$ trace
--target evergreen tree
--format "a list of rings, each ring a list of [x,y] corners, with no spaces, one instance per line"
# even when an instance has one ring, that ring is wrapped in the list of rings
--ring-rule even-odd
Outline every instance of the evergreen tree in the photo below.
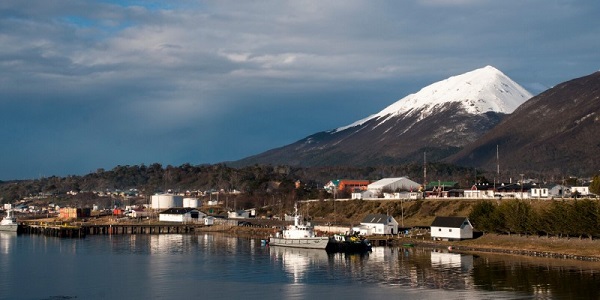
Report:
[[[469,215],[469,219],[473,224],[476,229],[485,232],[491,232],[495,231],[497,227],[496,220],[494,213],[496,206],[492,201],[482,200],[473,206],[473,207]]]

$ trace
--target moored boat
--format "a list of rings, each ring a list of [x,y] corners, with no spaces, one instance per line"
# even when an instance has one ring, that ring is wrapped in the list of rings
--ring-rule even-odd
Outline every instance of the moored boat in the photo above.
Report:
[[[356,235],[335,234],[328,244],[326,248],[327,252],[333,252],[356,253],[361,253],[368,252],[372,250],[372,246],[369,240],[364,238]]]
[[[277,233],[275,237],[269,237],[269,246],[276,246],[300,248],[313,249],[326,249],[330,239],[329,237],[320,237],[315,235],[313,228],[310,224],[301,224],[299,220],[299,216],[297,212],[297,207],[295,207],[294,224],[289,226],[280,233]]]
[[[0,231],[5,231],[16,232],[18,228],[18,224],[12,212],[12,209],[8,209],[6,212],[7,215],[0,222]]]

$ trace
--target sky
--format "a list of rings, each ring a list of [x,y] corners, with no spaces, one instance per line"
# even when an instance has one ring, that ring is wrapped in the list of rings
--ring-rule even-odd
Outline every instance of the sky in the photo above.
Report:
[[[233,161],[292,143],[312,134],[341,127],[380,111],[398,100],[434,82],[488,65],[494,66],[534,94],[565,81],[590,74],[600,69],[600,7],[599,1],[521,0],[285,1],[191,1],[2,0],[0,8],[0,180],[27,179],[54,176],[84,175],[100,168],[111,169],[118,165],[160,164],[177,166],[187,163],[194,165]]]

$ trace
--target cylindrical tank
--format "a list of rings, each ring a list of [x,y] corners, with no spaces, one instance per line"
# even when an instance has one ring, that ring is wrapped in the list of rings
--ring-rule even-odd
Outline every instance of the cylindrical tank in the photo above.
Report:
[[[199,206],[199,202],[197,198],[183,198],[183,207],[196,208]]]
[[[183,196],[174,195],[170,194],[158,194],[152,196],[152,208],[155,209],[166,209],[176,207],[183,207]]]

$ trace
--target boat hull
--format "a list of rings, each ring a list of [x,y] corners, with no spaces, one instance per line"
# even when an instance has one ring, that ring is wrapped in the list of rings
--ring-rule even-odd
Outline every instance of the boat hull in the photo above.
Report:
[[[4,225],[0,225],[0,231],[17,232],[18,228],[18,224],[10,224],[6,225],[2,224]]]
[[[312,237],[293,239],[285,238],[271,237],[269,240],[269,245],[272,246],[290,247],[294,248],[315,249],[326,249],[329,242],[329,237]]]
[[[327,252],[334,253],[340,252],[345,253],[362,253],[369,252],[373,249],[370,243],[365,241],[354,242],[344,241],[331,241],[326,248]]]

